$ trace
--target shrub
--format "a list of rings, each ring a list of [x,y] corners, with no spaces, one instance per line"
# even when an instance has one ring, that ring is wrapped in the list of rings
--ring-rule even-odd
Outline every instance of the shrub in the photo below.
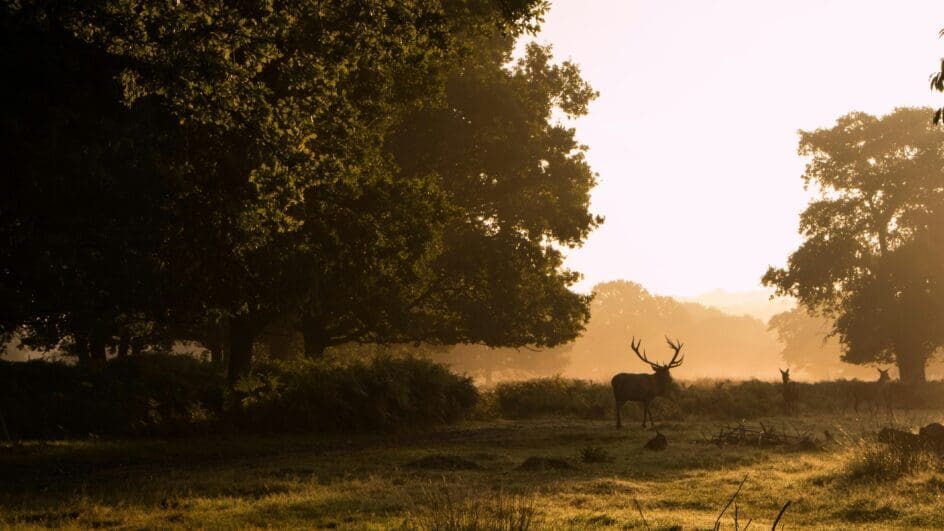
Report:
[[[444,366],[425,359],[380,357],[371,360],[348,363],[305,360],[287,362],[269,361],[258,364],[250,375],[239,382],[232,397],[234,404],[233,419],[239,427],[252,431],[302,432],[307,431],[389,430],[455,421],[468,415],[478,400],[478,392],[470,378],[455,375]]]
[[[174,435],[201,431],[222,411],[224,382],[214,367],[186,356],[152,354],[113,360],[101,366],[76,366],[41,361],[19,362],[0,362],[0,410],[11,436],[18,438],[59,438],[94,435],[124,436],[155,435]]]
[[[493,395],[496,411],[501,417],[509,419],[520,419],[554,415],[567,416],[589,419],[601,419],[607,417],[613,410],[613,395],[609,385],[582,380],[566,379],[559,376],[550,378],[542,378],[516,382],[502,382],[496,386]]]
[[[610,384],[558,377],[512,382],[502,382],[485,395],[486,400],[476,411],[481,418],[525,419],[546,416],[576,417],[586,419],[603,419],[613,417],[614,401]],[[656,398],[651,405],[652,416],[659,421],[682,419],[686,416],[724,420],[751,419],[783,415],[782,383],[751,380],[738,382],[710,380],[692,382],[677,382],[665,396]],[[800,414],[839,414],[853,411],[853,391],[861,382],[837,381],[800,384]],[[944,382],[929,382],[921,385],[911,386],[895,383],[890,389],[894,408],[944,408]],[[641,408],[630,402],[624,411],[624,419],[641,418]],[[874,402],[860,405],[860,414],[883,414]]]

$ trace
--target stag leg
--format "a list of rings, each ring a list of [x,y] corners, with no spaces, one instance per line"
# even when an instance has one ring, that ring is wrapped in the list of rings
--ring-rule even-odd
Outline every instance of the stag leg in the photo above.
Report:
[[[615,411],[616,409],[616,429],[622,429],[621,418],[621,409],[623,405],[624,404],[617,401],[616,404]]]
[[[646,421],[648,417],[651,423],[651,414],[649,408],[649,403],[648,401],[643,403],[644,407],[644,412],[643,410],[644,416],[642,426],[644,429],[646,426]]]

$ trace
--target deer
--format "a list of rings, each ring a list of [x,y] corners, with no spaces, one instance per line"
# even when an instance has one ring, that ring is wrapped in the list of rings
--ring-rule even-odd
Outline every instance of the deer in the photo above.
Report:
[[[858,384],[853,390],[853,406],[856,413],[859,411],[859,404],[863,402],[870,402],[874,413],[875,409],[884,405],[889,415],[892,415],[891,395],[890,397],[891,378],[889,375],[889,369],[884,369],[876,368],[879,373],[879,377],[877,381],[871,382],[858,382]]]
[[[784,406],[784,416],[794,416],[798,415],[799,399],[799,383],[790,380],[790,369],[780,370],[783,384],[782,391]]]
[[[669,364],[662,364],[651,362],[647,357],[645,350],[640,352],[642,338],[637,342],[634,336],[631,341],[631,348],[639,358],[653,369],[654,374],[627,373],[616,374],[611,380],[616,406],[616,429],[622,429],[621,414],[621,408],[627,401],[640,402],[643,406],[643,428],[645,428],[647,419],[654,426],[650,409],[650,404],[653,399],[666,393],[670,386],[672,381],[669,370],[680,366],[684,359],[684,355],[679,359],[679,354],[683,345],[677,340],[673,343],[666,335],[666,342],[675,352]]]

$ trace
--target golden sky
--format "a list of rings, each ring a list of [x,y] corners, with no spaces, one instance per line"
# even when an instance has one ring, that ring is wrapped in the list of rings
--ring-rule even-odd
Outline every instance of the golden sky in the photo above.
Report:
[[[928,90],[928,78],[944,54],[944,40],[937,37],[944,24],[943,0],[555,0],[536,40],[553,45],[557,59],[571,58],[581,66],[585,77],[601,94],[588,115],[575,123],[580,141],[590,146],[589,160],[600,176],[592,201],[593,211],[607,218],[582,249],[570,252],[568,266],[586,274],[578,290],[588,290],[594,283],[620,278],[639,282],[657,294],[693,295],[719,288],[730,290],[760,289],[759,279],[769,265],[782,265],[801,240],[797,232],[798,215],[808,200],[801,178],[804,162],[796,153],[798,130],[830,126],[836,118],[854,109],[881,115],[898,106],[944,105],[944,98]]]

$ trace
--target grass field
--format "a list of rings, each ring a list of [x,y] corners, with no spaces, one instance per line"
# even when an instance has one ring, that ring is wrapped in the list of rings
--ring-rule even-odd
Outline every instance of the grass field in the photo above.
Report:
[[[722,422],[672,421],[657,426],[668,439],[668,448],[660,453],[642,448],[654,432],[632,425],[618,433],[609,421],[545,420],[466,423],[436,430],[390,436],[248,437],[154,441],[76,441],[5,446],[0,453],[0,523],[17,528],[56,526],[77,528],[284,527],[366,529],[448,527],[450,521],[501,520],[510,527],[525,521],[536,529],[712,528],[717,516],[744,477],[748,477],[736,501],[740,528],[753,518],[752,528],[768,528],[785,502],[792,502],[781,521],[789,527],[936,528],[944,522],[944,480],[937,460],[919,463],[918,471],[898,477],[875,459],[874,435],[886,418],[851,416],[764,420],[765,424],[808,433],[825,442],[824,429],[836,437],[819,449],[763,448],[706,444],[704,438],[719,428]],[[897,426],[914,428],[941,419],[941,411],[897,413]],[[529,457],[561,458],[573,468],[559,470],[527,470],[519,468]],[[722,518],[722,527],[734,529],[734,503]],[[428,457],[425,467],[409,465]],[[582,453],[599,462],[583,462]],[[463,465],[476,468],[450,470]]]

